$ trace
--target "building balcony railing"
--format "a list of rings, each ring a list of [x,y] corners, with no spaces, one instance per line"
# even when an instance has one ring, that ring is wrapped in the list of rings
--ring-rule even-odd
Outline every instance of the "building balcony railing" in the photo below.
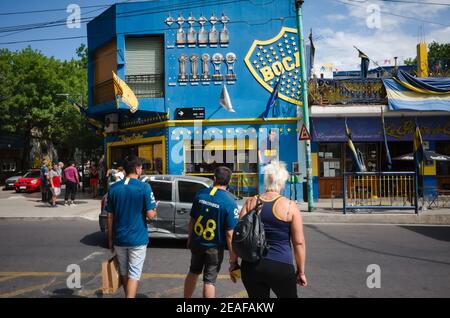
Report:
[[[137,98],[160,98],[164,97],[164,74],[142,74],[140,75],[126,75],[125,80],[128,85],[134,92]]]
[[[361,104],[386,104],[387,102],[386,92],[381,79],[377,78],[367,78],[365,79],[343,79],[339,80],[325,79],[318,79],[310,80],[308,85],[309,91],[309,101],[310,105],[333,105],[340,104],[344,105]]]

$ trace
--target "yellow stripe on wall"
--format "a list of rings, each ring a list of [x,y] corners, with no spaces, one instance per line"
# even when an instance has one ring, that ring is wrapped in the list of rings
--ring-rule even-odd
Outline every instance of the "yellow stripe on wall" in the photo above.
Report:
[[[318,174],[318,158],[317,153],[312,153],[311,157],[312,161],[312,174],[313,178],[315,175],[317,178]]]

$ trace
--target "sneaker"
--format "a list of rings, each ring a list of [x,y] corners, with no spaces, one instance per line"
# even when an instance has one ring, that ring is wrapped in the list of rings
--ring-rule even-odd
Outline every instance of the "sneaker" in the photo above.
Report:
[[[72,201],[70,205],[74,207],[78,206]]]
[[[64,204],[65,207],[69,206],[69,202],[66,201]]]

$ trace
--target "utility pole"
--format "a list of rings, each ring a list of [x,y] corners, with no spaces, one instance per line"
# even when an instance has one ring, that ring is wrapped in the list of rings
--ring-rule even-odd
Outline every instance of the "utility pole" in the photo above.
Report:
[[[304,39],[302,17],[302,6],[305,0],[296,0],[295,3],[296,8],[297,30],[299,41],[300,52],[301,68],[302,97],[303,119],[304,124],[309,133],[310,131],[309,113],[308,96],[308,82],[306,70],[306,56],[305,52]],[[307,186],[308,200],[308,211],[311,212],[313,211],[313,182],[312,171],[311,148],[311,140],[306,140],[306,152],[305,150],[306,158]]]

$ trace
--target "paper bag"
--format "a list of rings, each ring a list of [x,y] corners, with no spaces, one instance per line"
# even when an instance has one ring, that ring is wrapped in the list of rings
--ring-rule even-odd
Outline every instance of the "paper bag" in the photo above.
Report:
[[[103,294],[114,294],[122,285],[120,280],[119,273],[119,268],[117,258],[117,256],[115,256],[110,259],[102,263],[102,283],[103,287],[102,288]]]

